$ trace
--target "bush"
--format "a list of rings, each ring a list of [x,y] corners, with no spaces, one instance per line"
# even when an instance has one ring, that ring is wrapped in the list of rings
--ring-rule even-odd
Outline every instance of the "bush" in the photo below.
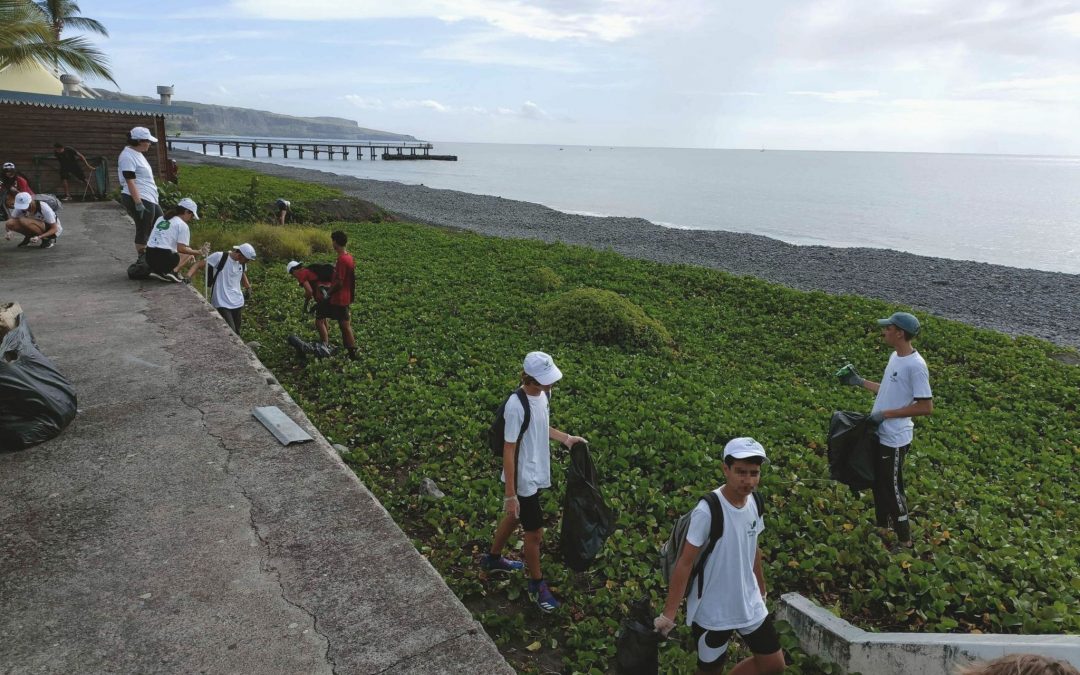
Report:
[[[580,288],[568,292],[539,308],[539,319],[542,326],[551,333],[559,333],[571,340],[591,342],[602,345],[617,345],[628,348],[635,347],[651,351],[673,346],[673,341],[669,332],[660,322],[648,316],[642,308],[614,292],[593,288]]]
[[[328,253],[333,251],[333,245],[329,235],[326,231],[314,228],[303,228],[298,231],[312,253]]]
[[[546,266],[542,266],[538,268],[534,279],[536,287],[542,292],[547,292],[556,290],[562,286],[563,282],[562,278],[550,268]]]
[[[260,259],[270,259],[287,260],[303,258],[311,253],[310,239],[314,238],[311,234],[326,234],[317,231],[307,234],[296,228],[286,228],[263,224],[258,224],[247,230],[247,236],[246,240],[254,246]]]

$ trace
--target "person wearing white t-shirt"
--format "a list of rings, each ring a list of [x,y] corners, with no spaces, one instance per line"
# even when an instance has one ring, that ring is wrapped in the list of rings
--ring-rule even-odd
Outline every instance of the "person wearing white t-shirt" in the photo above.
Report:
[[[687,597],[687,623],[691,628],[698,655],[697,674],[721,673],[725,665],[728,643],[734,632],[738,632],[753,654],[730,670],[735,675],[778,673],[786,669],[778,635],[765,603],[767,593],[758,538],[766,527],[752,494],[760,481],[762,466],[768,462],[764,448],[751,437],[739,437],[725,444],[723,462],[725,484],[715,490],[723,515],[723,533],[716,541],[701,570],[701,593],[696,592],[698,577],[691,577],[699,552],[708,547],[712,523],[712,513],[706,500],[701,500],[692,512],[684,546],[673,570],[663,611],[654,621],[655,630],[665,636],[676,626],[675,619],[683,598]],[[691,593],[685,592],[692,582]]]
[[[505,429],[503,451],[504,515],[497,527],[489,553],[481,559],[481,567],[490,572],[510,572],[528,568],[529,579],[528,590],[530,597],[544,613],[553,611],[560,606],[543,577],[540,562],[540,555],[543,532],[542,490],[551,486],[550,471],[550,441],[555,440],[569,447],[586,440],[559,430],[549,424],[549,401],[552,387],[563,375],[547,353],[535,351],[526,355],[521,376],[521,387],[508,398],[504,407]],[[503,557],[502,552],[519,522],[524,530],[524,563]],[[523,392],[529,406],[529,425],[524,430],[525,411],[517,391]]]
[[[229,326],[239,336],[241,327],[241,310],[245,303],[245,291],[250,292],[251,286],[246,274],[246,264],[256,257],[255,249],[249,242],[233,247],[229,253],[217,252],[211,254],[205,259],[206,266],[215,271],[215,276],[211,290],[210,301]]]
[[[913,314],[898,311],[888,318],[878,320],[883,341],[895,350],[891,355],[880,383],[863,379],[852,367],[845,370],[840,378],[844,384],[863,388],[876,394],[870,418],[876,424],[879,443],[875,461],[875,482],[873,488],[876,522],[882,537],[888,537],[890,524],[899,542],[893,552],[913,546],[903,478],[903,465],[913,439],[913,417],[930,415],[934,410],[927,363],[910,343],[920,330],[920,323]]]
[[[129,134],[128,144],[119,155],[117,166],[119,180],[121,187],[121,202],[135,223],[135,246],[137,253],[142,254],[146,247],[147,240],[154,225],[163,214],[158,202],[158,191],[150,164],[144,156],[153,142],[157,140],[146,127],[134,127]]]
[[[58,217],[55,212],[47,203],[33,198],[32,194],[25,192],[21,192],[16,195],[10,217],[5,223],[5,238],[9,239],[15,234],[23,235],[23,241],[17,245],[21,247],[39,243],[41,248],[51,248],[55,243],[58,236],[63,232],[63,228]]]
[[[161,281],[172,282],[180,282],[186,280],[180,274],[179,269],[202,251],[190,247],[190,223],[199,218],[197,214],[197,205],[191,198],[183,198],[178,203],[176,208],[172,209],[157,221],[147,241],[146,261],[151,270],[149,276]]]

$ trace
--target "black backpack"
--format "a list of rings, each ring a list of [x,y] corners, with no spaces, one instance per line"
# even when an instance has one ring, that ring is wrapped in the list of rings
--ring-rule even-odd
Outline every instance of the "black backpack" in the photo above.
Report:
[[[495,411],[495,419],[486,432],[486,442],[493,456],[500,461],[503,457],[503,450],[505,435],[505,407],[509,399],[509,395]],[[531,413],[527,396],[523,389],[519,387],[511,395],[517,395],[524,411],[524,419],[517,437],[517,443],[519,444],[531,421]]]
[[[334,265],[326,263],[316,263],[307,265],[305,267],[316,274],[317,280],[320,282],[331,282],[334,274]]]
[[[711,516],[710,533],[706,545],[699,551],[684,593],[688,595],[694,580],[697,579],[697,592],[699,599],[703,591],[703,570],[709,556],[722,536],[724,529],[724,516],[719,496],[713,490],[702,498],[709,507]],[[677,520],[668,540],[660,549],[660,566],[665,582],[670,585],[671,575],[686,543],[686,536],[692,514],[696,506]],[[758,517],[764,517],[764,500],[756,490],[752,494]]]

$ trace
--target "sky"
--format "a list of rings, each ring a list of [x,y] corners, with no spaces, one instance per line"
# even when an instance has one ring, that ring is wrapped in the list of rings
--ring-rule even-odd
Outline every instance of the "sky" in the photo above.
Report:
[[[253,108],[294,115],[345,117],[365,126],[440,141],[680,147],[951,152],[1080,155],[1080,0],[827,0],[734,2],[726,0],[200,0],[81,0],[82,13],[107,25],[110,38],[92,38],[108,56],[121,92],[154,96],[157,84],[175,85],[177,99]]]

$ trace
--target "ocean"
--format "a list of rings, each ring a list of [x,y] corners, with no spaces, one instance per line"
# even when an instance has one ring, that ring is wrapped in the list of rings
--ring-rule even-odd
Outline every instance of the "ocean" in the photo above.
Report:
[[[433,153],[458,155],[458,162],[283,159],[260,156],[259,160],[365,178],[416,184],[527,201],[574,213],[641,217],[667,227],[754,233],[796,244],[894,249],[924,255],[1080,274],[1080,157],[908,153],[685,149],[453,143],[435,143]]]

